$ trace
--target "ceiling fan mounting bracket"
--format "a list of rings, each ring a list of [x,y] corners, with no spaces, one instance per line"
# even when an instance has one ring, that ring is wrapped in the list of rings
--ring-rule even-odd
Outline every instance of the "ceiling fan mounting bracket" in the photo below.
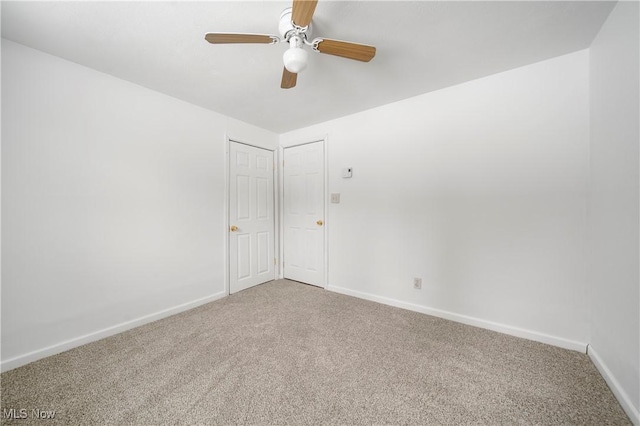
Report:
[[[319,37],[318,37],[309,42],[305,39],[305,44],[311,46],[312,50],[319,53],[320,51],[318,48],[319,44],[325,40]]]
[[[294,29],[294,31],[298,34],[306,34],[310,27],[310,25],[309,25],[302,27],[297,25],[293,22],[292,21],[292,25]]]

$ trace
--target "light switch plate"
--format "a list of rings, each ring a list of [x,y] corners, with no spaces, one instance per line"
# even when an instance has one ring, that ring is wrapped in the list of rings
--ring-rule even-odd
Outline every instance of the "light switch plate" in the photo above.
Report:
[[[331,203],[340,203],[340,193],[331,193]]]

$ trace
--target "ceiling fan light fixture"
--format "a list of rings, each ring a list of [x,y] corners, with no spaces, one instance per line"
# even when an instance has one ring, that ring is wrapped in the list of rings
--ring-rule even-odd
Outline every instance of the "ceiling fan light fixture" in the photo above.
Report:
[[[290,38],[290,48],[284,53],[283,58],[284,65],[287,70],[292,73],[296,74],[302,71],[306,68],[308,57],[308,53],[303,49],[303,45],[302,41],[299,36],[295,36]]]
[[[285,52],[283,56],[284,65],[287,70],[293,73],[298,73],[302,71],[306,68],[308,55],[304,49],[297,47],[292,47]]]

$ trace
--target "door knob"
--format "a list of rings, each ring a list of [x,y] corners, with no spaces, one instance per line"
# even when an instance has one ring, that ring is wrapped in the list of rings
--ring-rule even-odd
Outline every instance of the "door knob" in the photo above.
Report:
[[[323,221],[321,220],[319,220],[315,223],[317,223],[317,225],[321,226],[323,225]]]
[[[230,227],[230,231],[232,232],[236,232],[238,230],[237,226],[234,225]]]

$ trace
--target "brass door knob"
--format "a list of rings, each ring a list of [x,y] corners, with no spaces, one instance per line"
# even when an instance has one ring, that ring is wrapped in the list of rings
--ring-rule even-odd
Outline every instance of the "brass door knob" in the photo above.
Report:
[[[317,223],[317,225],[321,226],[323,225],[323,221],[321,220],[319,220],[315,223]]]
[[[232,232],[236,232],[238,230],[237,226],[234,225],[230,227],[230,231]]]

